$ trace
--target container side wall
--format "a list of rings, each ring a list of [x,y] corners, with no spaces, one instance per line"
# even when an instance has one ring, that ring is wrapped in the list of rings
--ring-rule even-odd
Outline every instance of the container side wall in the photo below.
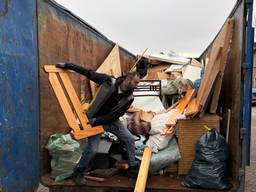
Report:
[[[235,178],[237,178],[239,174],[239,169],[241,161],[241,154],[240,131],[242,119],[241,113],[242,107],[241,99],[242,97],[242,74],[243,52],[244,24],[244,6],[243,1],[239,1],[236,5],[230,16],[234,18],[234,28],[230,53],[228,58],[223,80],[219,103],[224,113],[229,109],[231,109],[231,113],[230,128],[229,138],[230,174]],[[207,58],[211,50],[211,44],[202,55],[201,58]],[[225,132],[226,127],[220,127]],[[227,121],[224,118],[223,122]],[[217,36],[215,40],[219,37]]]
[[[0,132],[0,191],[9,192],[34,191],[38,184],[39,176],[39,139],[38,135],[39,125],[39,99],[38,76],[37,37],[37,22],[36,1],[32,0],[22,0],[24,1],[14,0],[12,1],[4,0],[0,2],[0,71]]]
[[[60,7],[50,1],[44,0],[40,0],[38,6],[39,18],[38,16],[39,44],[40,81],[40,96],[41,100],[40,103],[41,107],[40,110],[41,114],[40,133],[41,159],[41,166],[42,174],[50,171],[50,159],[47,152],[44,147],[46,145],[50,135],[56,133],[66,133],[70,130],[55,96],[48,80],[48,76],[43,69],[43,65],[48,64],[54,64],[60,62],[72,62],[91,69],[97,69],[108,55],[115,44],[87,24]],[[90,89],[88,80],[75,72],[71,77],[76,90],[82,101],[83,100],[90,101],[91,99]],[[128,71],[135,61],[135,56],[121,48],[120,53],[121,67],[123,72]]]

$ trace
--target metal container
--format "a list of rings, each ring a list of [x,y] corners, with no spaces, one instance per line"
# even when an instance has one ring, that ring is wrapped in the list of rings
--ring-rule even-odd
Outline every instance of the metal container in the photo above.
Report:
[[[70,130],[48,81],[48,77],[42,68],[46,64],[54,64],[60,62],[69,62],[76,63],[88,68],[95,69],[102,63],[115,44],[94,28],[52,0],[31,0],[15,1],[3,0],[0,3],[0,89],[0,186],[0,190],[5,192],[34,191],[37,187],[40,181],[54,191],[80,191],[84,188],[77,187],[70,181],[55,183],[49,178],[50,166],[50,158],[45,148],[47,142],[50,135],[58,132],[65,133]],[[253,49],[250,41],[253,37],[251,24],[252,0],[242,0],[238,1],[230,15],[234,17],[235,21],[234,35],[231,47],[231,53],[227,63],[220,99],[223,110],[231,109],[230,133],[229,137],[230,161],[230,177],[234,185],[231,191],[237,191],[238,187],[243,191],[245,163],[249,164],[250,142],[250,99],[251,91],[252,55]],[[184,188],[180,184],[182,178],[167,178],[163,176],[149,177],[147,188],[153,191],[201,191]],[[104,183],[89,183],[84,189],[92,188],[113,190],[132,190],[136,181],[123,177]],[[71,77],[76,90],[82,100],[90,100],[89,83],[85,78],[74,74]],[[122,71],[127,72],[135,62],[135,56],[121,47],[120,55]],[[211,43],[202,55],[201,59],[205,58],[211,49]]]

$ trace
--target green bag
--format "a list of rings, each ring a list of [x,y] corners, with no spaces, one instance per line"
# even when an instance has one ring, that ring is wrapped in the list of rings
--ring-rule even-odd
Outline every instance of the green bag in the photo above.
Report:
[[[56,182],[59,181],[63,180],[71,176],[73,172],[73,170],[81,156],[82,153],[79,142],[76,141],[71,138],[70,134],[55,134],[50,136],[48,143],[45,148],[49,151],[51,158],[51,176]]]

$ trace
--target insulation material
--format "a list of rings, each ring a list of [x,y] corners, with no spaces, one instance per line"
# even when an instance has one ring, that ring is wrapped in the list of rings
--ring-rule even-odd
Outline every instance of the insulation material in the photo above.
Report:
[[[187,65],[183,74],[183,77],[184,79],[188,79],[194,82],[196,79],[200,79],[201,68],[199,67],[194,66],[190,65]]]

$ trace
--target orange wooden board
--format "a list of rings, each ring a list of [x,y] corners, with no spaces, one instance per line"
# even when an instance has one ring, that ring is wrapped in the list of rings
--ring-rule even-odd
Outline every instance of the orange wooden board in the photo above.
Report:
[[[137,179],[135,186],[134,192],[144,192],[146,187],[147,180],[148,174],[150,163],[152,152],[151,148],[147,147],[144,150],[140,167]]]
[[[104,130],[102,126],[92,127],[89,123],[89,121],[86,115],[83,110],[83,107],[77,95],[70,79],[67,71],[62,69],[59,69],[52,65],[45,65],[44,67],[45,71],[49,73],[49,80],[59,103],[68,123],[69,127],[74,131],[71,131],[75,139],[80,139],[88,137],[99,134],[104,132]],[[78,117],[82,125],[82,129],[81,130],[78,120],[77,122],[77,117]]]
[[[193,89],[189,89],[184,97],[180,100],[179,104],[175,107],[176,110],[167,121],[166,124],[166,125],[170,127],[175,125],[177,121],[177,117],[181,114],[182,114],[188,104],[193,97],[195,93],[195,90]]]

